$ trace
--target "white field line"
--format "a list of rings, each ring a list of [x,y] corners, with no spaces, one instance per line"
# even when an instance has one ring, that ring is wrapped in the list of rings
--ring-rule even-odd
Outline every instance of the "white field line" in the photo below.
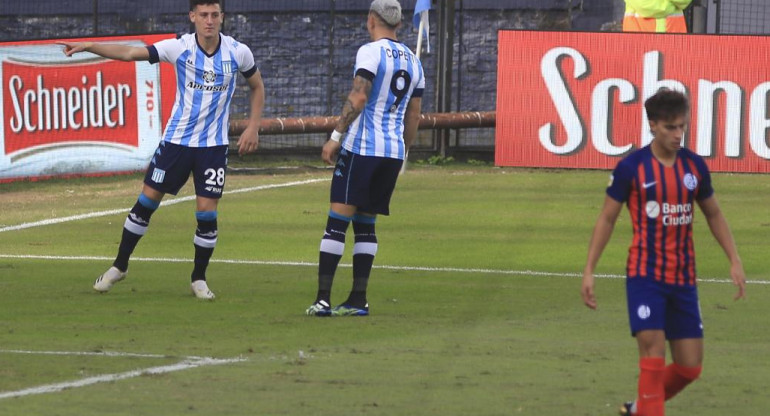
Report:
[[[206,357],[189,357],[183,361],[175,364],[148,368],[113,374],[108,374],[85,378],[80,380],[50,384],[35,387],[14,391],[0,392],[0,400],[9,398],[13,398],[41,394],[58,392],[66,389],[82,387],[100,383],[112,382],[145,375],[151,375],[167,373],[205,366],[228,364],[245,361],[247,360],[243,358],[221,359],[217,359]],[[132,356],[128,354],[115,353],[115,355]]]
[[[13,231],[30,228],[80,220],[123,213],[129,212],[130,208],[124,208],[93,212],[65,217],[55,218],[9,226],[0,228],[0,233],[9,231]],[[257,187],[242,188],[229,191],[225,191],[225,194],[234,194],[262,190],[286,187],[301,185],[329,180],[331,179],[321,178],[313,179],[276,184],[256,186]],[[169,199],[161,202],[161,206],[167,206],[189,201],[196,199],[195,195]]]
[[[92,356],[115,357],[147,358],[174,358],[173,356],[154,354],[129,353],[121,352],[110,352],[106,351],[102,352],[87,352],[77,351],[73,352],[69,351],[40,351],[18,350],[6,350],[0,349],[0,354],[17,354],[40,355],[80,356]],[[200,359],[201,357],[186,356],[185,359]]]
[[[405,266],[374,265],[372,268],[399,271],[417,271],[447,273],[491,274],[506,275],[581,278],[582,273],[551,272],[528,270],[515,270],[472,268],[437,267]],[[81,261],[85,260],[112,261],[114,257],[96,256],[61,256],[39,255],[22,255],[0,254],[0,259],[23,259],[46,260],[72,260]],[[292,266],[297,267],[317,267],[317,263],[305,262],[219,259],[210,259],[212,263],[254,265]],[[137,257],[131,259],[132,261],[149,262],[184,263],[193,261],[187,258],[159,258]],[[731,279],[706,278],[700,277],[697,282],[708,283],[732,283]],[[624,279],[626,275],[610,274],[595,274],[596,278],[617,279]],[[770,281],[758,280],[749,280],[746,284],[770,285]],[[339,266],[350,268],[352,264],[340,262]]]

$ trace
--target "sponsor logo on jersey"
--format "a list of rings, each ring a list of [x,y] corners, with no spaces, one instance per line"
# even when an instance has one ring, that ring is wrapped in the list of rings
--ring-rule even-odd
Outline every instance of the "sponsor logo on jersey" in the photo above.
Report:
[[[209,83],[213,83],[216,79],[216,74],[212,71],[208,70],[203,72],[203,78],[204,82]]]
[[[656,219],[662,215],[661,221],[665,227],[672,226],[686,225],[692,223],[693,219],[693,208],[691,203],[681,204],[670,204],[665,202],[660,204],[656,201],[648,201],[645,206],[645,212],[650,219]]]
[[[645,206],[645,211],[648,217],[652,219],[653,219],[657,218],[660,214],[660,206],[657,201],[648,201]]]
[[[680,204],[673,204],[663,203],[661,207],[663,216],[662,219],[664,226],[674,226],[691,224],[693,219],[692,203]]]
[[[211,92],[222,92],[228,89],[228,85],[202,85],[191,81],[186,84],[187,88],[204,91]]]

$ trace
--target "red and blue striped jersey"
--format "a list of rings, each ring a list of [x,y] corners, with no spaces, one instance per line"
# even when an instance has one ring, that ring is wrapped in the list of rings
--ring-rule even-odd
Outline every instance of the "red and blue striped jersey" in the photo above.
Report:
[[[657,281],[675,285],[696,285],[695,255],[692,228],[695,201],[707,199],[713,195],[710,173],[703,159],[692,151],[683,148],[678,151],[675,163],[670,167],[664,166],[652,155],[651,147],[647,146],[632,153],[620,161],[613,172],[606,194],[617,201],[627,203],[633,228],[633,237],[627,261],[627,277],[632,278],[653,278]]]

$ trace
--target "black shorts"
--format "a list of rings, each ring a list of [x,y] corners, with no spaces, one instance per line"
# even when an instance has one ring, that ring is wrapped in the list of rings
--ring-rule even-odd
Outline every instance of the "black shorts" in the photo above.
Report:
[[[389,203],[397,181],[402,164],[402,160],[384,157],[364,156],[349,152],[343,148],[340,151],[333,175],[331,189],[330,202],[356,206],[360,212],[375,214],[389,215]]]
[[[224,189],[228,150],[228,145],[208,147],[188,147],[162,141],[154,154],[145,176],[144,183],[154,189],[161,192],[176,195],[188,179],[192,172],[196,195],[216,199],[221,198]]]

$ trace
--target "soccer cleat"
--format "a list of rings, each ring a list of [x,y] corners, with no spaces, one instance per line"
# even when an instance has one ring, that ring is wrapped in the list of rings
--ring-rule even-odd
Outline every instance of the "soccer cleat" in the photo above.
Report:
[[[93,286],[94,290],[101,292],[105,292],[109,291],[114,284],[122,280],[126,277],[126,272],[122,272],[116,267],[112,266],[105,272],[97,278]]]
[[[317,316],[322,317],[331,316],[332,312],[330,306],[326,301],[322,300],[318,300],[318,301],[306,309],[306,315],[311,316]]]
[[[632,409],[633,409],[635,403],[633,402],[627,402],[622,405],[621,406],[619,410],[619,415],[622,416],[634,416],[634,413],[632,413]]]
[[[331,310],[331,316],[369,316],[369,307],[368,302],[363,308],[359,308],[344,304],[337,306]]]
[[[210,290],[207,285],[206,281],[202,280],[197,280],[191,283],[191,289],[193,294],[199,299],[209,300],[213,300],[216,296]]]

